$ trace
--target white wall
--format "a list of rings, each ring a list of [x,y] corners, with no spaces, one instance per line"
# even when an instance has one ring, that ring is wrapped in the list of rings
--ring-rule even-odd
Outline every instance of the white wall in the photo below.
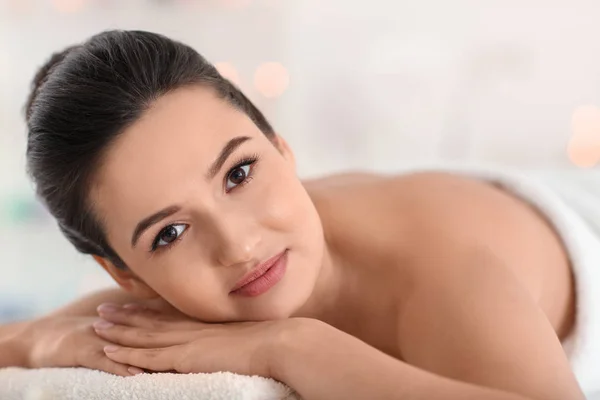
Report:
[[[523,1],[467,0],[382,1],[307,0],[295,2],[288,12],[287,32],[289,60],[297,86],[289,93],[295,103],[284,110],[297,122],[291,126],[295,135],[310,134],[305,151],[314,153],[314,142],[339,143],[338,135],[345,134],[354,145],[340,148],[344,152],[326,165],[347,166],[349,155],[357,166],[393,167],[399,163],[449,159],[482,160],[513,165],[565,167],[570,166],[565,150],[571,134],[571,116],[576,107],[587,104],[600,105],[600,5],[597,1],[527,0]],[[323,159],[329,150],[324,150],[314,158]]]
[[[190,44],[214,62],[230,62],[238,69],[242,89],[258,104],[297,151],[300,174],[306,176],[348,168],[395,169],[414,163],[449,161],[483,161],[532,168],[574,168],[565,151],[571,136],[573,111],[579,106],[600,104],[600,2],[593,0],[453,0],[398,1],[394,0],[214,0],[210,1],[0,0],[0,223],[0,320],[16,305],[28,304],[32,312],[41,312],[108,281],[86,257],[78,255],[58,233],[51,220],[33,203],[32,190],[24,173],[25,129],[20,112],[34,71],[53,52],[105,29],[116,28],[154,30]],[[265,98],[253,85],[253,73],[262,62],[281,62],[289,72],[290,86],[280,98]],[[75,13],[57,12],[57,4],[84,5]]]

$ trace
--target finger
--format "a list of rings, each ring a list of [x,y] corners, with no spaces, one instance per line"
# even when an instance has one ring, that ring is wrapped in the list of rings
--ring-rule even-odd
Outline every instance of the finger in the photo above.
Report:
[[[129,304],[125,304],[122,306],[124,309],[133,310],[145,310],[149,308],[145,306],[137,303],[127,303]]]
[[[115,325],[110,322],[101,320],[94,323],[93,326],[96,334],[109,342],[128,347],[141,348],[152,348],[167,347],[187,343],[194,340],[199,336],[199,332],[186,330],[182,331],[176,330],[159,331],[142,328],[120,325]]]
[[[156,307],[149,307],[145,305],[137,303],[130,303],[122,305],[124,309],[135,310],[149,310],[154,311],[160,314],[167,319],[176,321],[193,320],[193,319],[167,303],[159,305]]]
[[[103,348],[107,357],[118,363],[125,364],[148,370],[157,371],[169,371],[176,370],[177,360],[180,355],[180,346],[175,346],[163,348],[143,349],[138,349],[110,345]]]
[[[103,350],[105,346],[110,345],[110,343],[103,340],[96,344],[80,351],[75,364],[83,367],[102,371],[120,376],[131,376],[143,372],[143,371],[138,368],[133,368],[130,366],[114,361],[107,357]]]
[[[124,377],[136,375],[145,372],[139,368],[126,365],[116,362],[107,357],[103,354],[101,359],[99,359],[96,365],[90,366],[85,366],[88,368],[97,369],[105,372]]]

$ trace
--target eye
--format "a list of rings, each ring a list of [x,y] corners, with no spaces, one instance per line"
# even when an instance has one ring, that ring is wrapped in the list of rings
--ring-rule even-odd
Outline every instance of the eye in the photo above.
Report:
[[[174,224],[166,227],[161,230],[155,239],[152,246],[152,250],[155,250],[160,247],[165,247],[170,245],[178,239],[181,235],[187,228],[187,225],[183,224]]]
[[[248,178],[250,171],[251,167],[250,163],[246,163],[246,164],[235,167],[230,171],[227,177],[226,186],[226,190],[228,191],[245,182]]]

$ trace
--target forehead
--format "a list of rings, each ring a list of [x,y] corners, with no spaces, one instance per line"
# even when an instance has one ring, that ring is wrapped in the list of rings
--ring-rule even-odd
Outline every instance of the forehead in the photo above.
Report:
[[[201,87],[192,87],[178,90],[159,98],[141,118],[123,132],[108,151],[96,173],[90,195],[96,211],[110,230],[111,221],[118,220],[120,224],[129,226],[145,216],[173,203],[179,203],[183,192],[196,188],[202,183],[206,170],[228,140],[239,135],[261,138],[262,134],[249,117],[215,95],[211,90]]]
[[[148,155],[150,161],[154,160],[151,156],[163,154],[170,151],[180,152],[187,149],[195,154],[202,150],[207,153],[211,153],[231,137],[241,134],[250,135],[257,132],[258,128],[254,124],[246,115],[222,99],[216,96],[212,90],[204,87],[195,86],[180,89],[165,95],[156,100],[137,122],[126,129],[109,151],[105,160],[108,164],[128,161],[133,154],[137,156]]]

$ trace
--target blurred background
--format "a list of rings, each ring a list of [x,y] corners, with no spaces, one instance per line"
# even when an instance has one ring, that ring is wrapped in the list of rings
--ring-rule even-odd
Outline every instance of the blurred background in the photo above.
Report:
[[[564,173],[593,173],[600,158],[600,8],[599,0],[369,0],[0,0],[0,269],[0,322],[46,312],[80,295],[111,284],[107,276],[90,259],[75,252],[37,201],[24,170],[26,132],[22,112],[32,76],[52,53],[106,29],[140,29],[158,32],[192,45],[238,85],[259,106],[296,151],[301,176],[308,177],[346,169],[396,170],[420,164],[453,163],[489,163],[525,169],[555,170]]]

